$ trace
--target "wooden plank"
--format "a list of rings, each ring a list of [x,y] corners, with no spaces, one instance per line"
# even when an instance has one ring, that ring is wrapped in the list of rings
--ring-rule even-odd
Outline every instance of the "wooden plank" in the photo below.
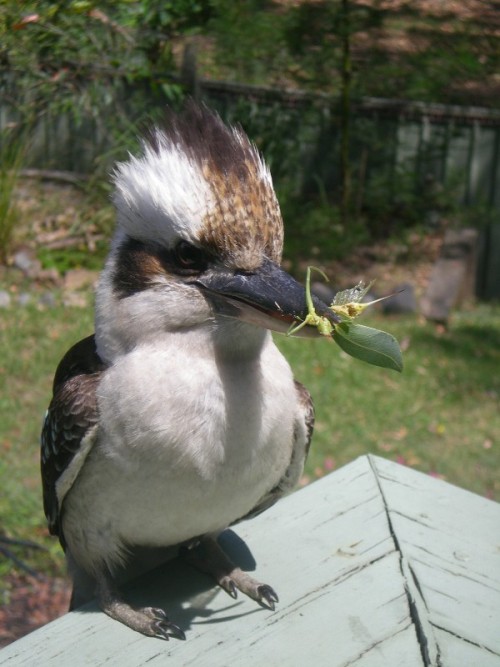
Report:
[[[165,606],[171,616],[188,634],[188,642],[163,642],[142,637],[106,617],[92,606],[86,610],[68,615],[5,649],[0,655],[0,663],[8,665],[32,665],[34,656],[43,655],[48,665],[85,665],[162,664],[168,655],[172,664],[235,665],[254,665],[261,661],[275,665],[324,664],[326,658],[331,665],[375,664],[389,656],[404,652],[407,665],[421,665],[420,652],[404,593],[398,555],[388,530],[384,506],[369,462],[365,457],[329,477],[289,497],[258,518],[238,527],[238,532],[254,551],[252,557],[241,541],[229,535],[226,546],[233,559],[251,569],[253,557],[259,563],[257,575],[275,586],[282,599],[275,613],[261,609],[248,599],[233,600],[212,585],[210,580],[177,561],[150,576],[131,592],[131,599],[136,603]]]
[[[134,604],[162,605],[187,634],[187,642],[165,642],[140,636],[103,615],[94,604],[67,615],[0,651],[0,665],[99,666],[146,665],[190,665],[243,667],[262,663],[274,666],[327,665],[333,667],[451,666],[468,665],[500,666],[500,655],[491,622],[500,615],[496,595],[500,553],[495,545],[500,523],[500,506],[422,474],[376,457],[363,457],[291,496],[250,522],[224,534],[224,546],[234,560],[250,571],[258,564],[256,576],[276,587],[281,599],[274,614],[244,597],[234,600],[212,584],[211,580],[176,559],[138,581],[126,594]],[[495,591],[488,598],[486,581]]]
[[[440,647],[441,653],[441,661],[443,665],[462,667],[498,667],[499,663],[499,658],[497,654],[492,654],[483,648],[476,645],[465,642],[461,639],[441,630],[436,630],[436,637]]]
[[[439,652],[459,653],[457,646],[462,645],[464,652],[480,652],[487,664],[500,663],[500,505],[449,484],[444,484],[409,469],[395,469],[392,464],[382,459],[371,459],[378,475],[391,526],[397,545],[424,606],[426,617]],[[465,661],[461,664],[484,664]]]

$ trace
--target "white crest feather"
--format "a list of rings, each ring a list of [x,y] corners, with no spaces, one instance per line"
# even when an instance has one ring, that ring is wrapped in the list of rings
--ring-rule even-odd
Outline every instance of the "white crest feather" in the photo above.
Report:
[[[114,202],[117,209],[117,226],[134,238],[143,240],[156,239],[169,245],[180,237],[187,240],[195,240],[203,223],[203,217],[213,208],[213,197],[210,187],[202,173],[200,166],[161,130],[157,128],[152,132],[157,144],[157,149],[143,141],[143,154],[139,157],[130,156],[129,161],[117,164],[113,175],[115,185]]]

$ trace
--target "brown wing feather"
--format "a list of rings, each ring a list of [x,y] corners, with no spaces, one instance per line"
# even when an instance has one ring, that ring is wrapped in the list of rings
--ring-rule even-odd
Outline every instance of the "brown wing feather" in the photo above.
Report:
[[[98,412],[96,396],[96,389],[105,365],[97,354],[93,335],[81,341],[71,348],[62,359],[56,371],[53,387],[53,397],[46,414],[41,436],[41,469],[43,489],[44,510],[47,518],[50,532],[59,536],[63,543],[63,537],[60,530],[60,509],[56,492],[56,484],[60,476],[68,467],[79,449],[84,437],[98,421]]]
[[[294,380],[299,402],[299,403],[303,411],[307,435],[305,446],[305,454],[304,461],[305,461],[309,452],[311,442],[314,428],[315,416],[314,406],[311,395],[304,385],[296,380]]]

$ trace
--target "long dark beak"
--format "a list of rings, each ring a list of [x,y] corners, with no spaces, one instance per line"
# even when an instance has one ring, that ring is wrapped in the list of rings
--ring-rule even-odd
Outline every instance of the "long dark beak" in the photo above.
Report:
[[[254,272],[232,272],[225,270],[215,270],[202,276],[195,281],[206,292],[218,313],[281,333],[287,332],[292,324],[298,324],[304,321],[308,313],[306,301],[306,293],[304,287],[276,264],[266,258],[262,265]],[[321,301],[313,296],[313,304],[318,315],[325,317],[335,325],[341,320]],[[301,329],[298,335],[305,336],[319,335],[315,327],[307,326]]]

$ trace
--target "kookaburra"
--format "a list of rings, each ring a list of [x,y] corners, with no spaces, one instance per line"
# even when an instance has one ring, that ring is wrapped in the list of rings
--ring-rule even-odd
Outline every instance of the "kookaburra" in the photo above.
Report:
[[[52,398],[42,432],[42,471],[45,511],[51,533],[60,537],[73,579],[73,608],[96,596],[104,612],[141,633],[165,639],[185,636],[161,608],[133,608],[120,597],[117,580],[138,549],[183,545],[195,564],[214,575],[219,584],[234,597],[238,590],[272,609],[279,598],[271,587],[257,581],[231,563],[217,543],[218,534],[233,523],[264,510],[295,486],[301,474],[312,432],[313,410],[309,392],[294,379],[289,365],[275,345],[269,330],[283,332],[306,317],[305,289],[280,267],[283,242],[283,223],[269,171],[258,152],[241,129],[227,127],[216,114],[193,103],[180,116],[169,112],[164,127],[155,127],[142,143],[142,154],[116,166],[114,177],[117,230],[96,291],[95,334],[77,343],[64,356],[55,373]],[[337,321],[327,306],[315,300],[316,311]],[[315,327],[303,328],[314,335]]]

